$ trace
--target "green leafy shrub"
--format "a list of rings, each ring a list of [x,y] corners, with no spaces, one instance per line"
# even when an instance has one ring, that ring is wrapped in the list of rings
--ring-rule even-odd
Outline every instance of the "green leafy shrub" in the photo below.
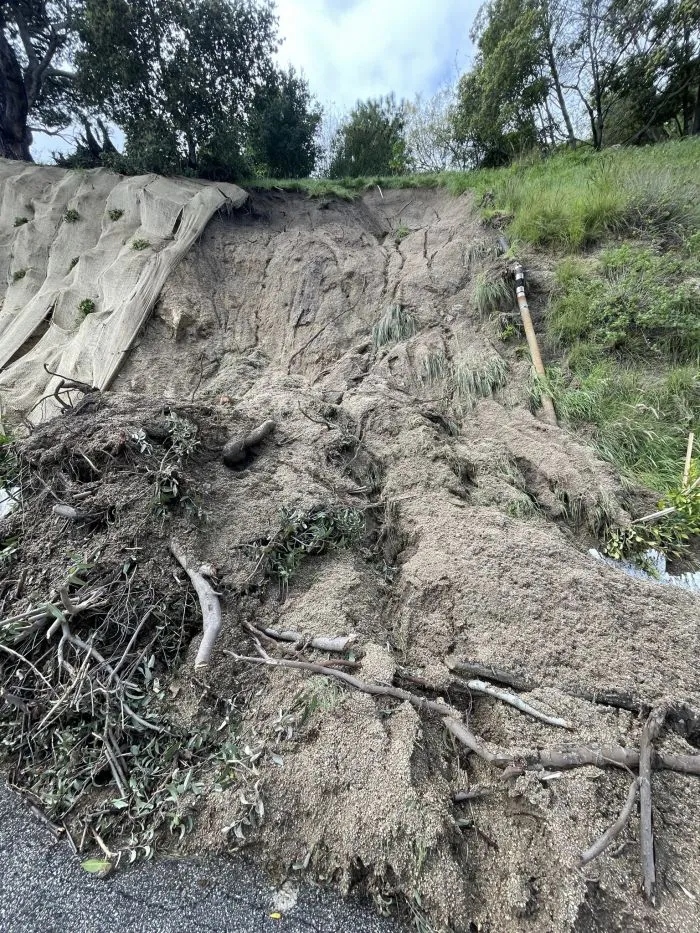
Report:
[[[137,251],[141,251],[147,249],[151,244],[147,239],[139,238],[135,238],[131,244],[131,248]]]
[[[81,314],[84,317],[92,313],[96,310],[96,305],[93,299],[87,298],[81,301],[78,307]]]
[[[73,257],[70,262],[69,267],[69,271],[70,271],[76,266],[79,261],[79,257]]]
[[[78,211],[74,209],[67,209],[64,214],[63,218],[65,222],[70,224],[77,223],[80,219],[80,215]]]
[[[119,220],[123,216],[124,212],[122,209],[109,209],[108,214],[110,220],[115,221]]]
[[[410,230],[404,223],[400,223],[395,231],[394,236],[395,242],[398,244],[410,234]]]
[[[13,224],[15,228],[23,225],[28,223],[28,218],[24,216],[16,216],[14,219],[14,224]]]
[[[306,556],[319,555],[329,550],[352,546],[359,541],[364,531],[365,523],[363,512],[357,509],[328,506],[318,506],[307,511],[300,509],[282,509],[279,529],[273,535],[256,547],[257,565],[266,576],[278,580],[281,585],[287,585]]]
[[[24,268],[15,271],[12,276],[13,282],[21,281],[25,276],[28,270],[28,269]]]
[[[628,527],[612,526],[607,529],[604,540],[604,552],[615,559],[630,559],[638,563],[644,553],[651,548],[661,552],[670,558],[685,556],[692,541],[700,536],[700,481],[695,468],[686,487],[677,486],[669,491],[658,503],[658,511],[673,510],[647,522],[637,522]]]

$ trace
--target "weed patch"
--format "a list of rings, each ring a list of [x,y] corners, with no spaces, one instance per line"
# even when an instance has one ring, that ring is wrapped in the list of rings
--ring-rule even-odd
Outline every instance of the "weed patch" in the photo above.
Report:
[[[397,343],[407,339],[415,334],[417,330],[417,324],[412,314],[399,304],[390,307],[384,312],[373,328],[373,340],[376,348],[392,343]]]

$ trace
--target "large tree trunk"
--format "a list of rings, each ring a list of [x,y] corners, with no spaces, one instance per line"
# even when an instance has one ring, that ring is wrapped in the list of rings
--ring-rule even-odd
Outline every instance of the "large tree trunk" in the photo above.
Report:
[[[28,101],[22,71],[15,55],[5,36],[4,31],[0,28],[0,156],[10,159],[29,161],[33,161],[30,151],[31,134],[27,127]],[[0,27],[5,25],[0,19]]]
[[[551,41],[547,40],[547,52],[551,76],[554,86],[559,106],[561,112],[565,123],[569,145],[574,149],[576,146],[576,139],[572,124],[562,89],[557,65]]]
[[[696,97],[692,130],[693,135],[700,135],[700,84],[699,82]]]

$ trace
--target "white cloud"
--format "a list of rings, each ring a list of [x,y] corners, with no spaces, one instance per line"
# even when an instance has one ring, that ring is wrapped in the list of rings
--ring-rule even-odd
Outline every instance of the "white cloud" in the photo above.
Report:
[[[357,100],[394,91],[398,98],[412,98],[417,93],[429,93],[446,81],[454,79],[456,65],[463,67],[471,51],[468,33],[479,5],[478,0],[359,0],[277,0],[281,36],[285,39],[278,56],[281,65],[291,64],[306,75],[312,92],[323,102],[333,102],[342,108],[349,108]]]

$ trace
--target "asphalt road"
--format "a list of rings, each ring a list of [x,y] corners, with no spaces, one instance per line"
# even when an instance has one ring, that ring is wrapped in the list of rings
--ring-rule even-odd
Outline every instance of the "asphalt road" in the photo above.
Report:
[[[65,843],[58,843],[45,826],[8,789],[0,784],[0,933],[186,933],[313,933],[401,933],[398,925],[377,916],[368,905],[352,900],[344,901],[332,893],[305,886],[299,890],[297,903],[279,919],[272,919],[275,892],[262,873],[240,859],[190,860],[161,860],[124,869],[103,880],[88,876]]]

